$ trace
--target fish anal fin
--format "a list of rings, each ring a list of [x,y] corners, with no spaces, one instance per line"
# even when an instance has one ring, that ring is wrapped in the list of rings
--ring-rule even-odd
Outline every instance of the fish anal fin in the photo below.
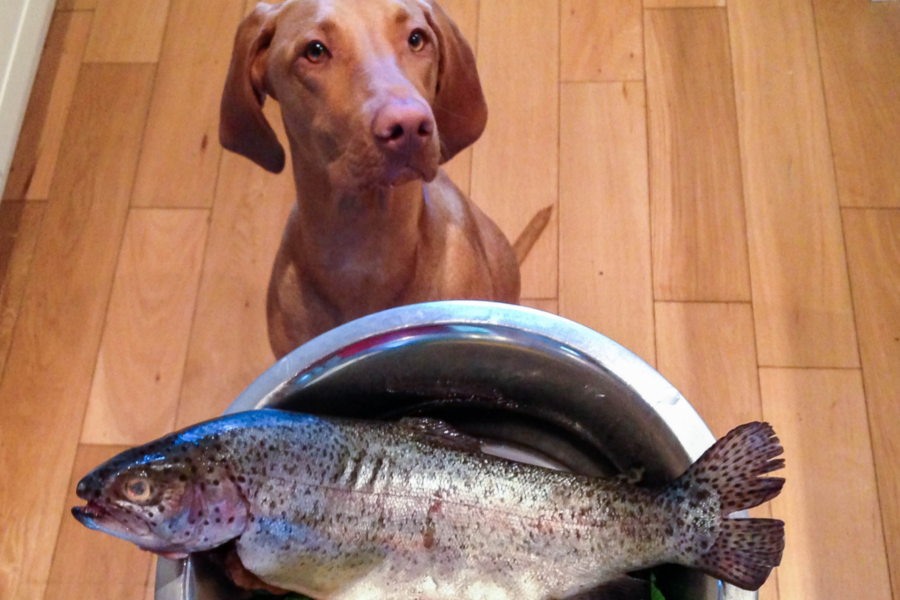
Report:
[[[559,599],[560,600],[651,600],[651,590],[649,581],[624,575],[592,589]]]
[[[482,449],[482,442],[478,439],[461,432],[445,421],[429,417],[407,417],[399,420],[400,425],[418,434],[429,442],[465,452],[479,453]]]

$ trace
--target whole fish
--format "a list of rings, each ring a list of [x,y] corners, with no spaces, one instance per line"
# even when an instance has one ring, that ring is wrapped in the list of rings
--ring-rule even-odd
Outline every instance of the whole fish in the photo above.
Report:
[[[238,414],[203,423],[118,455],[83,478],[76,491],[88,504],[72,511],[82,524],[130,541],[147,550],[177,558],[233,541],[243,566],[266,584],[322,600],[533,600],[568,598],[602,588],[627,572],[667,562],[692,567],[745,589],[758,589],[781,558],[784,542],[784,523],[769,519],[728,519],[729,514],[761,504],[779,494],[785,480],[760,476],[783,467],[782,449],[769,424],[753,423],[736,428],[713,446],[675,482],[660,488],[637,487],[623,480],[586,477],[504,460],[479,452],[478,442],[433,419],[408,419],[392,423],[325,418],[266,409]]]

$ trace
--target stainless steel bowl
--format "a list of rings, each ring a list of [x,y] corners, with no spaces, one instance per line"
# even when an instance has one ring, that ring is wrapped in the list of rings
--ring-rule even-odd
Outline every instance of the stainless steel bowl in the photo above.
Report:
[[[319,414],[389,419],[416,414],[435,416],[487,441],[494,453],[587,474],[609,474],[643,467],[645,481],[656,482],[678,477],[715,439],[685,398],[655,370],[626,349],[597,332],[554,315],[522,307],[492,303],[452,301],[402,307],[359,319],[314,339],[275,364],[236,399],[225,414],[268,406]],[[224,580],[218,571],[200,556],[183,561],[158,560],[155,600],[238,600],[247,597]],[[668,600],[755,600],[757,596],[688,569],[666,566],[659,579]]]

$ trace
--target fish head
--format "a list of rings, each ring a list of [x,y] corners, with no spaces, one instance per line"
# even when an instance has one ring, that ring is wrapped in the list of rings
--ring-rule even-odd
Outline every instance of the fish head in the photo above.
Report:
[[[164,438],[153,444],[126,451],[95,469],[78,483],[76,494],[88,504],[72,509],[73,516],[85,526],[127,540],[146,550],[171,558],[184,558],[190,553],[212,549],[240,535],[247,526],[249,515],[248,505],[237,480],[229,470],[221,443],[187,443]]]

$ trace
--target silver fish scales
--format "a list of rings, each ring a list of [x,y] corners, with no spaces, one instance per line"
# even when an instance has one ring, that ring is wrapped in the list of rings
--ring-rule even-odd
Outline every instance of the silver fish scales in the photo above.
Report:
[[[202,424],[128,451],[97,468],[79,484],[78,494],[89,503],[73,512],[86,525],[129,540],[146,549],[172,556],[210,549],[233,540],[243,566],[266,584],[324,600],[403,599],[535,600],[571,597],[613,582],[629,571],[668,562],[695,567],[747,589],[757,589],[779,561],[783,547],[783,523],[766,519],[732,520],[727,515],[769,500],[780,491],[784,480],[761,476],[782,466],[781,449],[769,425],[758,423],[741,426],[724,437],[678,480],[662,488],[642,488],[617,479],[589,478],[498,459],[478,452],[478,444],[437,421],[421,419],[390,423],[338,420],[266,410],[227,417]]]

